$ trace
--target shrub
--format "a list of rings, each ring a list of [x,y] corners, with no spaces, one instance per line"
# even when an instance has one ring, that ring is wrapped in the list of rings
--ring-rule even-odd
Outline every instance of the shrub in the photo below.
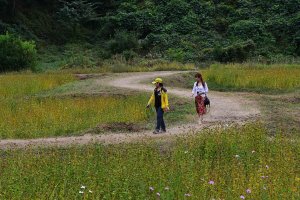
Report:
[[[128,33],[124,31],[122,31],[117,33],[116,32],[115,38],[111,40],[107,43],[109,51],[114,55],[114,54],[118,54],[124,52],[122,51],[131,50],[136,50],[138,47],[139,46],[137,38],[133,33]]]
[[[71,28],[73,32],[73,34],[77,35],[78,34],[83,34],[77,29],[79,28],[88,22],[98,20],[98,15],[96,12],[96,4],[94,3],[83,0],[75,0],[70,2],[66,1],[60,1],[63,3],[62,7],[58,10],[57,14],[57,18],[58,20],[63,26]]]
[[[178,49],[170,48],[166,51],[167,57],[167,58],[173,61],[176,61],[183,62],[184,58],[185,54],[184,56],[184,51],[182,49]]]
[[[126,61],[130,61],[134,59],[136,57],[138,57],[138,54],[135,52],[131,50],[127,50],[123,51],[122,55],[125,57]]]
[[[36,46],[34,42],[32,41],[22,41],[20,38],[10,34],[7,33],[3,35],[0,35],[0,72],[9,71],[15,71],[29,68],[33,71],[35,69],[37,53],[36,52]]]
[[[224,48],[216,47],[213,52],[215,60],[222,62],[242,62],[249,58],[251,54],[255,47],[255,43],[251,40],[248,40],[248,41],[237,43],[230,46]]]
[[[79,67],[84,68],[89,68],[97,65],[100,61],[97,57],[95,50],[84,46],[84,45],[71,44],[67,44],[63,53],[63,58],[60,67],[64,69],[69,68]]]

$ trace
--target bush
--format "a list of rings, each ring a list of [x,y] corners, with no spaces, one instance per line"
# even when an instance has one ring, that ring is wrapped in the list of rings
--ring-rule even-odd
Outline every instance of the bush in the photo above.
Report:
[[[184,60],[185,54],[183,50],[182,49],[178,49],[170,48],[166,51],[167,58],[172,61],[176,61],[183,62]]]
[[[108,44],[108,49],[111,53],[113,55],[122,53],[124,51],[132,50],[136,50],[139,46],[139,44],[136,35],[132,33],[128,33],[124,31],[123,31],[116,33],[115,38],[109,41],[108,40],[107,46]]]
[[[34,42],[32,41],[22,41],[20,38],[10,34],[6,33],[5,35],[0,35],[0,72],[9,71],[16,71],[29,68],[32,70],[36,69],[35,68],[37,55],[36,50],[36,46]]]
[[[242,62],[248,59],[255,48],[255,43],[251,40],[247,40],[247,41],[234,44],[230,46],[224,48],[216,47],[213,52],[214,58],[216,60],[220,62]]]
[[[122,52],[122,55],[125,57],[126,61],[130,61],[134,59],[136,57],[138,57],[138,54],[135,52],[131,50],[126,50]]]
[[[89,47],[87,47],[83,45],[71,44],[67,44],[66,46],[65,44],[65,49],[62,55],[63,56],[62,61],[60,65],[60,67],[64,69],[69,68],[79,67],[84,68],[88,68],[96,66],[101,60],[102,59],[98,59],[97,52]]]

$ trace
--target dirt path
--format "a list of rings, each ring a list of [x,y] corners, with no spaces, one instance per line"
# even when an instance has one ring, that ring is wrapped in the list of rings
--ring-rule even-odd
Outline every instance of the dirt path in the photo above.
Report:
[[[193,133],[202,129],[205,127],[209,127],[218,125],[226,125],[231,122],[239,123],[243,123],[248,120],[255,119],[260,113],[258,108],[255,103],[245,98],[240,93],[225,93],[210,91],[209,95],[211,102],[211,108],[205,119],[207,123],[205,125],[199,126],[195,121],[181,126],[168,128],[168,134],[162,134],[156,135],[152,134],[152,131],[147,131],[135,133],[114,133],[102,135],[94,135],[88,134],[81,136],[46,138],[22,140],[18,139],[4,140],[0,140],[0,149],[22,148],[33,147],[63,147],[73,145],[83,145],[93,143],[113,144],[143,140],[147,140],[151,138],[166,138],[172,136]],[[141,82],[150,78],[170,76],[170,75],[178,73],[185,73],[183,72],[145,72],[141,73],[132,73],[117,75],[110,78],[96,80],[97,84],[104,84],[107,86],[112,86],[121,89],[129,89],[145,91],[149,91],[149,95],[153,90],[153,86],[150,84],[142,84]],[[190,98],[192,104],[194,99],[191,96],[191,90],[180,89],[176,88],[168,88],[169,95],[174,95],[185,98]]]
[[[240,93],[227,93],[221,92],[209,91],[208,95],[211,101],[212,106],[210,112],[206,117],[206,121],[211,122],[237,121],[243,121],[256,115],[259,114],[259,110],[255,103],[242,97]],[[173,74],[180,73],[186,73],[184,72],[152,72],[148,73],[132,73],[123,78],[118,78],[107,82],[108,85],[121,88],[127,89],[131,89],[145,91],[149,91],[149,95],[153,91],[153,87],[150,82],[150,84],[141,84],[140,82],[147,79],[157,77],[164,77],[169,76]],[[192,88],[189,90],[176,88],[172,88],[168,87],[168,94],[191,99],[192,104],[194,100],[191,96],[191,92]]]

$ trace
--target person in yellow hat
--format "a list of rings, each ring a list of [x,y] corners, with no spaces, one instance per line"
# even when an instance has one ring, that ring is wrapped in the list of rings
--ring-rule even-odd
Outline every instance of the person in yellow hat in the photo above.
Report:
[[[149,108],[151,104],[155,107],[157,115],[157,122],[155,130],[153,133],[156,134],[160,133],[164,133],[166,132],[166,128],[165,123],[163,117],[165,111],[166,113],[169,109],[169,104],[168,99],[167,90],[163,85],[163,81],[161,78],[157,78],[151,83],[155,85],[155,89],[150,98],[147,105],[147,108]]]

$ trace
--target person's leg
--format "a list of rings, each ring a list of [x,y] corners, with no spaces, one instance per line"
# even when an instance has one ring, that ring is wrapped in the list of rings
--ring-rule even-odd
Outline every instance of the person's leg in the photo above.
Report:
[[[163,116],[164,114],[164,112],[162,108],[161,109],[161,128],[163,132],[166,132],[166,128]]]
[[[195,97],[195,103],[196,109],[198,116],[198,123],[201,124],[202,122],[201,117],[202,119],[201,110],[201,101],[200,96],[196,96],[198,97]]]
[[[201,125],[203,123],[203,119],[205,112],[204,98],[200,96],[199,105],[199,118]]]
[[[198,96],[195,98],[195,102],[198,115],[198,123],[201,125],[203,123],[203,119],[204,109],[205,108],[204,105],[204,99],[200,96]]]
[[[162,108],[157,108],[157,123],[156,130],[154,132],[156,135],[160,130],[160,129],[164,132],[166,131],[165,124],[163,118],[163,116],[164,112]]]
[[[156,124],[155,132],[159,132],[160,128],[161,124],[160,126],[160,109],[158,108],[156,108],[157,121]]]
[[[199,124],[202,124],[203,122],[203,115],[200,114],[199,117]]]
[[[164,127],[162,127],[163,123],[163,111],[161,107],[157,109],[159,110],[157,111],[158,115],[157,122],[158,120],[158,126],[157,126],[159,130]]]

